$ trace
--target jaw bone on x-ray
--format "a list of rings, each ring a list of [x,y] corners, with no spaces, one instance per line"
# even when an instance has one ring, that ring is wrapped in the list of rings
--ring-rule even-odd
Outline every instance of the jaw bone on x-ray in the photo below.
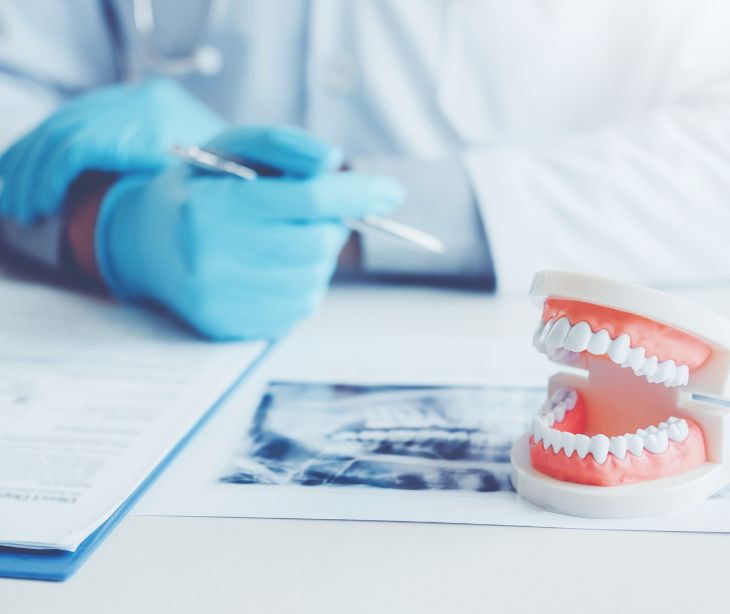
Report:
[[[281,484],[311,486],[353,486],[416,490],[441,490],[490,491],[509,490],[509,456],[512,443],[520,434],[541,402],[542,389],[390,386],[358,386],[300,383],[272,383],[268,388],[256,412],[252,426],[237,446],[219,481],[235,484]]]

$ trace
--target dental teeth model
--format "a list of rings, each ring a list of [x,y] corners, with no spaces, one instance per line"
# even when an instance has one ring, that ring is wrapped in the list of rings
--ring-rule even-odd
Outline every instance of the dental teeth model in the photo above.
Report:
[[[730,320],[678,298],[643,287],[576,273],[549,271],[536,274],[530,294],[543,310],[532,340],[536,349],[552,360],[582,370],[584,374],[562,373],[550,379],[548,399],[533,419],[530,431],[516,442],[512,451],[512,482],[517,492],[532,502],[558,512],[591,517],[636,517],[662,514],[692,505],[730,483],[730,406],[713,400],[730,398]]]

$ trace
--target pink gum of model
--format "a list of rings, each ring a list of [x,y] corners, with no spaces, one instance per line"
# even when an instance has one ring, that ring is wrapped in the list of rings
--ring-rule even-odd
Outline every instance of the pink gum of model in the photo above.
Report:
[[[706,453],[702,430],[691,420],[687,420],[689,434],[683,442],[670,441],[665,451],[654,453],[644,450],[637,456],[628,452],[623,459],[609,453],[604,463],[598,463],[590,453],[581,459],[575,452],[568,457],[563,450],[556,452],[551,448],[530,438],[530,461],[534,468],[559,480],[598,486],[615,486],[666,477],[690,470],[706,462]],[[587,322],[592,331],[606,330],[612,339],[625,334],[631,338],[631,347],[640,346],[646,348],[646,354],[655,356],[661,361],[671,359],[688,366],[691,371],[701,366],[711,354],[710,346],[689,334],[640,316],[614,309],[579,301],[549,298],[545,301],[542,317],[544,324],[566,316],[572,325],[582,321]],[[578,393],[575,409],[566,413],[564,420],[553,425],[554,429],[567,433],[591,435],[596,433],[586,433],[586,404]],[[644,428],[638,413],[636,428]],[[607,437],[621,433],[605,433]]]
[[[581,459],[575,454],[568,458],[562,449],[557,454],[530,438],[530,459],[534,468],[559,480],[598,486],[613,486],[632,483],[674,475],[695,468],[704,462],[706,457],[704,441],[701,430],[693,421],[688,420],[689,435],[684,442],[670,442],[666,451],[660,454],[653,454],[645,450],[640,456],[635,456],[629,452],[623,460],[609,454],[604,464],[597,463],[590,454]],[[565,420],[553,426],[558,430],[575,433],[583,433],[585,429],[585,405],[579,395],[575,408],[567,414]]]

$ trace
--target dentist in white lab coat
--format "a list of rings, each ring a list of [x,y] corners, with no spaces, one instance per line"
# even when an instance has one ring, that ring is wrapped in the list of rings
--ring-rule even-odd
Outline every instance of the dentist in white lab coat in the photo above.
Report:
[[[534,271],[545,268],[570,268],[648,282],[683,282],[730,278],[728,239],[730,232],[730,4],[719,0],[510,0],[229,0],[94,1],[7,0],[0,5],[0,151],[25,134],[70,97],[116,82],[168,75],[234,125],[289,123],[342,147],[353,169],[396,177],[407,187],[407,201],[394,217],[442,237],[449,249],[446,256],[434,256],[381,236],[363,236],[360,255],[362,271],[381,274],[440,275],[495,279],[498,292],[525,292]],[[8,246],[54,264],[58,246],[47,223],[42,236],[6,223],[3,232]]]

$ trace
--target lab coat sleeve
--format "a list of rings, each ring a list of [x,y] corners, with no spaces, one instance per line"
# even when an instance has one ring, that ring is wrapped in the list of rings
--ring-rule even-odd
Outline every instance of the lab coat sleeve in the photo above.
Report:
[[[88,0],[72,0],[65,2],[38,0],[31,2],[10,1],[0,2],[0,153],[53,112],[62,101],[85,90],[113,81],[116,76],[116,64],[101,10],[101,3]],[[6,220],[0,220],[0,241],[9,250],[54,267],[59,267],[62,225],[57,215],[41,223],[27,227],[20,227]],[[3,181],[0,177],[0,199]]]
[[[533,147],[500,147],[467,153],[464,157],[489,235],[498,292],[527,292],[533,272],[550,267],[587,271],[628,280],[658,284],[696,282],[730,278],[730,255],[727,244],[730,231],[730,80],[697,95],[651,111],[631,121]]]
[[[392,157],[376,157],[353,161],[353,169],[361,172],[388,175],[404,183],[407,193],[406,203],[392,215],[394,219],[427,232],[442,240],[448,248],[444,254],[431,253],[395,238],[375,232],[364,234],[361,238],[363,270],[367,273],[379,275],[456,277],[481,281],[489,285],[493,278],[489,248],[474,195],[463,165],[457,160],[422,160]]]

